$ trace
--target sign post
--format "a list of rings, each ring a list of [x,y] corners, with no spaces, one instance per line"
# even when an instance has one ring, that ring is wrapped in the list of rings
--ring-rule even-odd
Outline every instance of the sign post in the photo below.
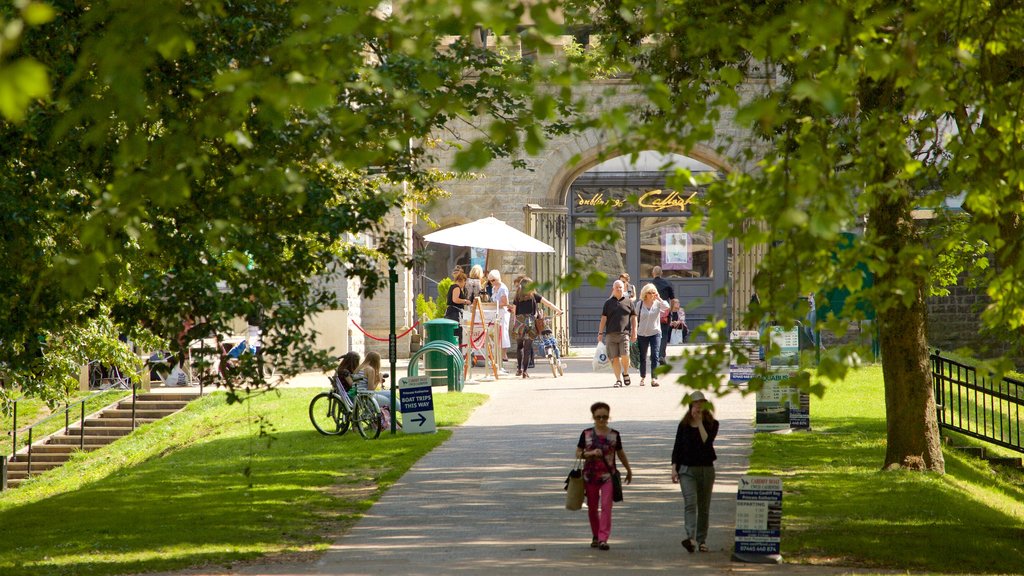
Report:
[[[408,434],[431,433],[436,433],[431,381],[429,376],[412,376],[402,378],[400,383],[401,409],[403,417],[403,431]]]
[[[734,553],[732,557],[733,561],[777,564],[783,562],[780,553],[782,506],[782,479],[768,476],[743,476],[738,483]]]
[[[396,325],[396,312],[395,289],[398,278],[396,268],[398,262],[394,259],[390,259],[388,263],[389,272],[388,276],[389,280],[389,340],[388,351],[392,382],[390,397],[391,433],[395,434],[397,430],[397,420],[393,417],[396,413],[397,402],[394,377],[397,373],[397,348]]]

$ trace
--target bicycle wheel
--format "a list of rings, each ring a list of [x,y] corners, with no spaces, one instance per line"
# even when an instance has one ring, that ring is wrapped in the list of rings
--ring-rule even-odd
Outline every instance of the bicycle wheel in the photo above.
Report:
[[[353,417],[356,429],[364,439],[374,439],[378,438],[383,428],[383,416],[373,399],[368,396],[363,395],[359,395],[356,400],[354,413]]]
[[[311,422],[318,432],[325,435],[342,435],[349,429],[349,419],[341,399],[329,392],[324,392],[315,396],[309,404],[309,415]]]
[[[548,351],[547,356],[553,376],[557,378],[559,376],[558,362],[554,355],[551,351]]]

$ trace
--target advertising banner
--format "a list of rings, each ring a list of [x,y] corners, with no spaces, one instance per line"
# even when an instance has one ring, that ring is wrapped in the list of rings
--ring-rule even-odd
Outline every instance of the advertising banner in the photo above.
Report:
[[[760,561],[743,555],[780,555],[782,506],[782,479],[768,476],[744,476],[739,480],[737,497],[734,558],[746,561]]]
[[[805,392],[795,392],[796,401],[790,404],[790,427],[795,430],[810,430],[810,395]]]
[[[794,373],[789,370],[772,370],[765,378],[763,386],[756,394],[755,432],[767,432],[779,430],[786,430],[790,428],[790,421],[791,405],[800,403],[794,388],[783,382],[789,379]]]
[[[671,231],[665,230],[663,234],[662,268],[666,270],[693,270],[693,264],[691,238],[690,233],[679,231]]]
[[[781,349],[777,355],[769,359],[769,366],[798,366],[800,358],[799,339],[799,327],[795,327],[789,329],[779,326],[769,326],[771,343]]]
[[[749,331],[732,331],[729,336],[734,349],[738,349],[746,357],[746,361],[741,361],[738,355],[734,353],[730,361],[729,384],[735,386],[746,386],[753,377],[758,366],[762,365],[759,338],[759,332],[753,330]]]

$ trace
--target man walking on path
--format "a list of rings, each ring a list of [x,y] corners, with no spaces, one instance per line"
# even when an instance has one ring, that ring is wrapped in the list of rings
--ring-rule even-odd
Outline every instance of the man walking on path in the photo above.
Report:
[[[653,278],[652,282],[657,290],[660,298],[666,302],[670,302],[676,298],[673,288],[669,282],[662,277],[663,272],[661,266],[655,266],[652,270],[652,274]],[[660,325],[662,335],[659,350],[659,357],[663,364],[665,361],[668,343],[671,333],[671,328],[668,315],[663,314],[660,318]]]
[[[633,302],[624,294],[625,286],[621,280],[616,280],[613,284],[613,290],[612,295],[604,304],[600,321],[597,341],[606,343],[607,353],[616,379],[613,387],[630,386],[630,379],[628,369],[630,364],[629,357],[629,343],[637,341],[637,314]]]

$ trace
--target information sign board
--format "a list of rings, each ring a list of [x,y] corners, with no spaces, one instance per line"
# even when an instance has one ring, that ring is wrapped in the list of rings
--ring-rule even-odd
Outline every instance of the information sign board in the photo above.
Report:
[[[798,402],[795,389],[787,384],[782,383],[791,377],[793,373],[789,370],[772,370],[766,376],[762,387],[756,394],[755,431],[760,432],[768,431],[785,430],[790,429],[791,406]]]
[[[780,551],[782,507],[782,479],[768,476],[744,476],[739,480],[737,497],[735,539],[734,551],[737,556],[746,555],[778,555]]]
[[[810,430],[810,395],[806,392],[801,391],[793,394],[792,398],[794,401],[790,403],[790,427],[795,430]]]
[[[403,432],[408,434],[427,433],[432,433],[436,432],[431,381],[429,376],[401,377],[400,384],[401,411],[403,416]]]
[[[787,329],[781,326],[773,326],[769,328],[770,330],[770,338],[773,345],[778,347],[779,350],[776,355],[769,359],[769,366],[795,366],[799,365],[800,358],[799,339],[799,327],[794,326],[793,328]]]
[[[737,354],[733,354],[730,363],[730,374],[729,381],[730,385],[739,386],[746,386],[754,376],[757,368],[761,363],[761,355],[759,337],[759,331],[731,331],[730,340],[734,348],[738,349],[747,359],[742,362]]]

